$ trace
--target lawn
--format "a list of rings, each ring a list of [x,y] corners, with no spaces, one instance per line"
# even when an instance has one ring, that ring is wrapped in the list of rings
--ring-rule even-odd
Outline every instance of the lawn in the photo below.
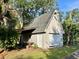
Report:
[[[18,50],[14,50],[7,53],[9,54],[5,56],[5,59],[64,59],[65,56],[69,55],[73,52],[79,49],[79,46],[73,46],[69,47],[57,48],[49,49],[51,50],[47,51],[40,49],[32,49],[28,50],[26,49]]]

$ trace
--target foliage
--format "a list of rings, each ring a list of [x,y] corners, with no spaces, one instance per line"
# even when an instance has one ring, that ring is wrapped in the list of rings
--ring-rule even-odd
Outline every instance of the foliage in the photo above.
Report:
[[[4,3],[8,3],[9,0],[4,0]]]
[[[51,9],[53,10],[54,6],[56,2],[56,0],[9,0],[9,3],[13,5],[16,10],[20,12],[22,19],[23,17],[24,24],[26,21],[26,24],[32,21],[32,19],[38,15],[39,15],[43,14],[46,10]]]
[[[0,15],[2,12],[2,7],[0,3]]]
[[[18,40],[18,37],[19,37],[19,33],[16,31],[15,26],[16,26],[17,20],[19,20],[11,14],[11,12],[10,12],[11,10],[5,9],[5,12],[2,14],[2,16],[0,16],[2,21],[1,22],[3,22],[3,24],[0,25],[0,48],[4,48],[4,49],[7,49],[12,47],[15,48]],[[2,7],[2,4],[0,5],[0,10],[1,12],[4,11],[2,10],[3,7]],[[4,18],[6,21],[7,24],[6,26],[4,25]],[[5,4],[8,3],[8,0],[4,0],[4,2]],[[4,17],[3,17],[4,16]]]
[[[19,7],[24,7],[28,9],[29,8],[36,8],[47,7],[45,6],[49,7],[51,4],[53,7],[55,0],[29,0],[31,1],[25,0],[16,0],[16,1],[19,5]]]
[[[74,17],[72,13],[70,12],[71,13],[67,14],[67,16],[64,22],[63,23],[63,27],[65,32],[64,35],[64,44],[67,45],[71,45],[75,43],[76,43],[76,41],[79,35],[78,36],[79,32],[79,28],[78,25],[79,25],[76,21],[76,23],[73,22],[73,17]],[[75,21],[75,18],[74,19]]]
[[[33,44],[32,47],[36,49],[37,47],[38,49],[38,45],[37,44]]]
[[[16,30],[10,29],[5,28],[0,26],[0,47],[5,49],[13,47],[14,48],[15,48],[18,40],[18,32]]]
[[[77,9],[73,9],[72,11],[73,21],[75,22],[79,22],[79,9],[75,8]]]

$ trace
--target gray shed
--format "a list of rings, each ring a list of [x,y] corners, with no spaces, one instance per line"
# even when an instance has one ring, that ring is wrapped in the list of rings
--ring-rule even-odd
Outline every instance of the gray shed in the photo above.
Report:
[[[21,39],[22,37],[21,41],[22,43],[25,42],[34,42],[34,44],[36,44],[39,48],[48,49],[46,48],[57,47],[62,47],[63,45],[63,32],[64,34],[63,28],[59,20],[60,20],[59,14],[57,10],[53,11],[55,12],[50,13],[46,13],[40,16],[38,16],[38,17],[34,19],[34,21],[25,27],[24,28],[24,29],[21,34],[22,34],[22,35]]]

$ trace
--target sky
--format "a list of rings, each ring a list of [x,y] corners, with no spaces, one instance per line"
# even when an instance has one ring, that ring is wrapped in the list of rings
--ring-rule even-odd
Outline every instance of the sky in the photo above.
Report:
[[[79,8],[79,0],[58,0],[58,5],[60,9],[60,10],[64,12],[69,11],[76,8]]]

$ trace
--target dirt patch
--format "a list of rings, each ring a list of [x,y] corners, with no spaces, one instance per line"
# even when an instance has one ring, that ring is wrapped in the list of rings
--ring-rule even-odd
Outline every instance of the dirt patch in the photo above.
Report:
[[[30,49],[22,49],[16,50],[8,51],[6,57],[5,55],[5,59],[13,59],[11,58],[16,59],[14,57],[18,58],[16,57],[20,58],[17,56],[24,56],[25,53],[27,57],[30,53],[33,53],[39,51],[41,52],[43,50],[38,48],[36,49],[32,49],[34,48]]]

